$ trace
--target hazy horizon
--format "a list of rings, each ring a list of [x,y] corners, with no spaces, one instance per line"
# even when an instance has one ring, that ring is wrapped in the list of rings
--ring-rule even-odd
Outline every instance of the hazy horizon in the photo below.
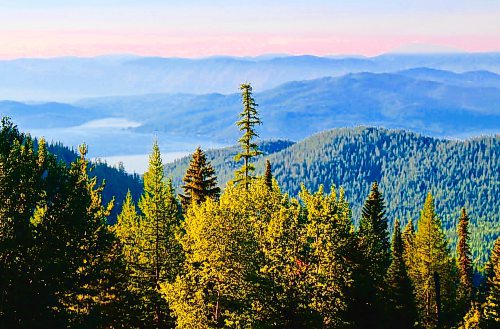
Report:
[[[482,0],[471,2],[465,0],[436,2],[428,0],[406,3],[400,3],[390,0],[376,2],[365,0],[342,2],[334,2],[323,0],[300,1],[296,0],[268,2],[259,0],[248,3],[235,3],[219,0],[168,1],[146,0],[139,3],[131,0],[85,1],[80,0],[74,1],[48,0],[42,1],[22,0],[17,2],[0,1],[0,42],[5,45],[0,51],[0,59],[32,57],[91,56],[121,53],[168,57],[205,57],[220,54],[228,54],[234,56],[252,56],[269,53],[312,54],[321,56],[343,54],[378,55],[406,45],[419,44],[429,44],[450,49],[460,49],[471,52],[490,52],[500,50],[500,7],[496,1]]]
[[[146,57],[159,58],[201,60],[215,58],[230,58],[254,60],[260,60],[283,57],[296,57],[307,56],[325,58],[364,58],[368,59],[386,55],[442,55],[465,54],[493,54],[500,53],[500,49],[496,50],[478,51],[469,51],[457,48],[433,44],[413,43],[401,45],[388,51],[377,54],[369,55],[365,55],[358,53],[316,54],[310,53],[263,53],[252,55],[226,54],[221,53],[217,54],[193,56],[174,56],[149,54],[127,53],[113,53],[90,55],[67,55],[45,56],[23,56],[12,58],[0,58],[0,61],[12,61],[26,59],[51,59],[72,58],[83,59],[106,58],[122,58]]]

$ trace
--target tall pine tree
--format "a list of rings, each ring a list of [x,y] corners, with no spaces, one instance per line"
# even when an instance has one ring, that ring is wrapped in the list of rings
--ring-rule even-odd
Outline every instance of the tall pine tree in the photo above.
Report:
[[[461,316],[463,316],[471,305],[473,294],[473,277],[472,258],[469,243],[470,238],[469,233],[469,218],[464,207],[462,208],[457,230],[458,240],[456,249],[457,259],[457,264],[459,279],[460,281],[458,289],[458,304],[459,312],[461,312]]]
[[[80,148],[81,158],[76,161],[77,165],[72,169],[78,168],[78,176],[84,183],[84,187],[88,196],[88,202],[86,206],[86,227],[84,231],[88,234],[88,246],[82,250],[86,252],[84,263],[88,270],[84,271],[88,276],[87,283],[83,286],[84,290],[79,297],[85,296],[88,300],[89,310],[83,319],[84,326],[105,327],[114,327],[126,325],[127,314],[121,306],[124,296],[123,292],[126,285],[125,268],[120,248],[119,241],[113,233],[111,228],[107,223],[107,219],[111,212],[114,205],[114,199],[107,204],[103,202],[103,194],[105,183],[98,185],[96,176],[90,178],[89,174],[93,167],[89,167],[88,162],[85,158],[88,148],[84,145]]]
[[[217,199],[220,193],[220,189],[217,185],[217,177],[215,176],[215,172],[213,168],[206,158],[206,154],[198,147],[193,154],[189,166],[183,179],[185,184],[182,187],[185,193],[180,195],[183,210],[186,211],[191,203],[194,202],[198,204],[203,202],[208,198]]]
[[[413,280],[414,278],[415,260],[416,256],[415,251],[415,231],[412,218],[410,218],[402,233],[403,249],[403,255],[407,269],[411,279]]]
[[[365,328],[372,327],[377,324],[381,323],[380,318],[381,313],[380,308],[381,293],[386,273],[390,263],[390,248],[388,227],[385,215],[385,206],[383,197],[378,188],[378,184],[375,181],[372,185],[370,193],[364,204],[357,234],[359,246],[358,250],[359,254],[359,265],[356,274],[356,297],[359,311],[363,312],[364,316],[359,318],[359,325]]]
[[[454,263],[447,245],[447,241],[442,230],[441,222],[435,212],[435,208],[432,195],[428,193],[418,224],[418,228],[415,238],[415,246],[414,250],[415,262],[413,272],[414,284],[418,311],[421,325],[426,328],[436,328],[450,326],[453,321],[457,316],[455,308],[456,286],[457,282],[455,273],[456,271]]]
[[[239,140],[242,151],[235,156],[235,161],[239,162],[243,158],[243,166],[235,172],[235,182],[244,184],[247,191],[251,180],[255,178],[252,174],[255,169],[254,165],[251,163],[251,159],[261,154],[262,154],[254,140],[258,136],[255,130],[255,125],[261,125],[262,123],[257,110],[257,104],[252,95],[252,88],[250,84],[243,84],[239,87],[242,92],[242,96],[243,110],[240,114],[240,120],[236,123],[242,133],[243,131],[243,135]]]
[[[160,328],[172,326],[173,322],[169,315],[169,309],[167,304],[160,294],[160,284],[173,281],[178,273],[183,259],[182,250],[175,236],[179,228],[181,219],[180,206],[176,200],[171,182],[165,181],[160,151],[156,140],[149,161],[148,171],[144,175],[144,191],[139,202],[139,207],[142,213],[139,224],[137,256],[138,261],[137,272],[137,282],[143,295],[142,300],[144,312],[143,317],[144,323]]]
[[[118,214],[116,223],[112,228],[121,245],[121,249],[126,267],[127,279],[126,286],[124,289],[125,296],[122,307],[127,313],[126,321],[128,326],[136,328],[144,324],[144,310],[142,306],[141,298],[143,290],[138,279],[142,275],[143,268],[140,262],[141,251],[140,228],[141,218],[137,211],[130,191],[128,191],[125,199],[122,205],[122,211]]]
[[[409,276],[404,258],[404,246],[399,221],[397,218],[394,224],[394,228],[392,240],[392,244],[391,265],[389,266],[385,280],[384,290],[386,299],[386,318],[387,322],[384,322],[384,326],[391,328],[412,328],[416,321],[416,313],[413,289],[412,283]]]

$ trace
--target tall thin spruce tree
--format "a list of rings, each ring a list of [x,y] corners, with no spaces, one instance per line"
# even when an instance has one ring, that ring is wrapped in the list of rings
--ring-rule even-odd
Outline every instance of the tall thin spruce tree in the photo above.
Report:
[[[138,277],[143,296],[144,321],[158,328],[169,327],[173,324],[166,301],[160,296],[160,285],[167,282],[172,282],[178,273],[183,259],[182,250],[175,236],[181,222],[180,206],[176,200],[171,182],[165,181],[160,151],[156,140],[149,161],[149,169],[144,175],[144,192],[139,201],[139,207],[143,215],[140,221],[138,237],[139,246],[138,250],[139,270]]]
[[[443,231],[441,221],[435,212],[434,200],[430,192],[426,198],[422,212],[418,222],[418,228],[415,238],[415,246],[414,250],[415,261],[413,273],[416,301],[419,312],[419,319],[422,326],[426,328],[438,328],[450,326],[457,316],[456,309],[456,289],[457,283],[455,263],[448,248],[447,241]]]
[[[78,283],[71,292],[65,303],[73,317],[70,327],[109,327],[123,326],[122,320],[123,316],[121,304],[126,281],[124,275],[124,265],[117,238],[107,224],[107,219],[114,205],[114,199],[108,204],[103,204],[102,195],[104,188],[104,184],[98,185],[97,178],[88,176],[92,169],[85,157],[88,149],[85,143],[79,147],[80,157],[71,166],[69,170],[69,192],[66,211],[69,217],[74,220],[78,217],[79,226],[75,228],[75,235],[69,238],[79,240],[79,245],[75,246],[78,253],[75,258],[79,261],[76,279]]]
[[[217,178],[215,175],[215,171],[209,162],[206,158],[206,154],[198,147],[193,154],[189,166],[183,179],[185,184],[182,187],[185,193],[180,195],[183,210],[186,211],[193,201],[198,204],[204,202],[207,198],[216,199],[219,197],[220,189],[217,185]]]
[[[394,228],[392,240],[392,245],[391,264],[388,269],[387,274],[385,279],[384,292],[387,301],[386,316],[387,321],[384,325],[390,328],[412,328],[416,321],[416,314],[414,296],[412,283],[408,274],[407,267],[404,258],[404,246],[399,221],[397,218],[394,223]]]
[[[408,222],[404,228],[402,232],[403,249],[403,255],[408,272],[413,281],[415,258],[415,251],[414,253],[415,245],[415,231],[412,218],[410,218]]]
[[[462,208],[457,230],[458,240],[456,249],[457,259],[457,265],[460,282],[458,290],[458,296],[459,310],[462,316],[466,313],[472,301],[473,295],[473,277],[472,258],[469,243],[470,239],[469,232],[469,218],[465,208]]]
[[[235,182],[244,184],[247,191],[251,180],[256,177],[252,176],[252,174],[255,170],[255,166],[251,163],[251,159],[261,154],[262,154],[254,140],[258,135],[255,130],[255,125],[261,125],[262,123],[257,110],[258,105],[255,101],[252,95],[252,88],[250,84],[242,84],[240,87],[242,98],[243,110],[240,114],[240,120],[236,123],[242,133],[243,131],[243,135],[239,140],[242,151],[235,156],[235,161],[240,162],[243,158],[243,166],[235,172]]]
[[[365,316],[359,318],[359,325],[364,328],[372,327],[381,323],[380,318],[381,313],[380,308],[381,294],[385,276],[390,263],[390,248],[388,227],[385,215],[385,206],[383,197],[376,182],[373,182],[369,196],[365,202],[357,234],[359,247],[359,266],[356,275],[357,276],[356,289],[357,308],[362,311]]]

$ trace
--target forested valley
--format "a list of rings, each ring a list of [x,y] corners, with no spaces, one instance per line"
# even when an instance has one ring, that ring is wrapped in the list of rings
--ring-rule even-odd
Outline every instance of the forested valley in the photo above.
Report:
[[[329,184],[303,184],[295,178],[302,169],[289,167],[278,159],[278,153],[266,156],[257,142],[257,127],[262,124],[251,86],[245,83],[241,88],[243,109],[237,123],[241,133],[239,148],[231,166],[231,179],[224,179],[225,186],[218,185],[219,178],[206,153],[199,148],[195,150],[184,173],[179,194],[165,172],[158,143],[154,142],[147,171],[142,178],[142,192],[138,200],[131,191],[121,200],[103,199],[104,183],[95,176],[86,157],[88,146],[84,144],[79,148],[79,156],[64,161],[50,152],[47,143],[20,132],[9,119],[3,119],[0,134],[0,327],[8,328],[498,328],[500,324],[500,241],[498,237],[498,180],[491,191],[470,187],[453,177],[441,186],[439,174],[433,187],[413,189],[409,197],[421,200],[417,210],[408,205],[398,206],[407,187],[404,183],[384,194],[379,184],[387,187],[389,176],[364,177],[373,183],[335,186],[341,180],[367,163],[361,162],[347,167],[341,160],[330,167],[321,167],[314,173],[332,180]],[[459,151],[465,163],[460,167],[476,173],[479,181],[498,174],[498,141],[496,137],[469,147],[433,141],[414,147],[415,161],[428,161],[428,157],[419,157],[426,147],[441,149],[452,158]],[[489,162],[478,170],[471,167],[468,150],[476,148],[474,155],[493,154]],[[471,238],[481,229],[488,229],[488,243],[472,247]],[[467,191],[465,199],[442,192],[451,183]],[[447,214],[445,226],[442,221],[441,205],[449,202],[461,210]],[[353,195],[364,200],[359,210],[354,211],[348,200]],[[368,152],[376,164],[381,149],[373,144]],[[297,145],[286,145],[284,150],[290,160]],[[337,156],[327,150],[319,148],[326,158]],[[109,220],[113,211],[118,214],[115,224]],[[388,137],[383,145],[387,150],[393,141]],[[452,242],[446,232],[455,229]],[[453,162],[445,157],[443,167]],[[407,138],[402,134],[394,140]],[[115,200],[121,203],[117,210]]]

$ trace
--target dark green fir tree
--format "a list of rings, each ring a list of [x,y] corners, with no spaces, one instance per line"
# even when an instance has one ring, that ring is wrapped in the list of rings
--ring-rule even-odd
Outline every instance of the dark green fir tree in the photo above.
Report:
[[[380,318],[381,314],[380,307],[381,293],[384,282],[384,278],[390,263],[390,246],[384,200],[375,181],[372,185],[371,191],[364,205],[357,235],[358,239],[359,267],[357,272],[356,295],[357,305],[356,309],[365,315],[358,319],[360,326],[364,328],[373,327],[373,323],[381,323]]]
[[[207,198],[216,199],[219,197],[220,189],[217,185],[217,178],[214,170],[210,163],[206,158],[206,154],[198,147],[193,154],[189,166],[183,179],[184,185],[182,186],[184,193],[180,195],[181,203],[184,211],[186,211],[193,201],[198,204],[204,202]]]
[[[385,324],[387,328],[412,328],[416,320],[416,309],[412,284],[407,269],[404,257],[404,248],[399,220],[395,219],[392,241],[392,249],[391,262],[385,279],[384,294],[387,301],[386,320]]]

